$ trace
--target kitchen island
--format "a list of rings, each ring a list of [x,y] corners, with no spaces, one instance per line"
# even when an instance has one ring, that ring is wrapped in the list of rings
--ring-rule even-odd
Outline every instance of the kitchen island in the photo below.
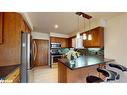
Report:
[[[20,81],[20,64],[18,64],[16,65],[2,66],[0,66],[0,83],[19,83]]]
[[[106,63],[114,61],[113,59],[106,59],[102,56],[97,56],[93,55],[95,56],[81,56],[78,58],[74,60],[68,60],[67,58],[63,58],[59,59],[58,64],[58,82],[61,83],[85,83],[86,81],[86,77],[89,75],[93,75],[97,76],[101,78],[104,78],[104,76],[98,72],[97,71],[96,69],[99,67],[101,68],[105,66]]]

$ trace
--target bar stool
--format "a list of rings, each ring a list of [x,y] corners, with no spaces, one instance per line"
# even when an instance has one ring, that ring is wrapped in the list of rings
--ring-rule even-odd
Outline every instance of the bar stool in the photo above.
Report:
[[[113,71],[105,69],[106,68],[97,68],[97,71],[103,74],[106,78],[105,80],[102,79],[96,76],[90,75],[92,76],[87,76],[86,81],[88,83],[96,83],[108,81],[112,81],[117,79],[118,81],[119,77],[119,74]]]
[[[115,81],[111,81],[114,83],[127,83],[127,67],[114,63],[109,63],[108,65],[107,63],[107,68],[116,72],[120,75],[120,79]]]
[[[105,81],[100,78],[95,76],[89,76],[86,78],[86,82],[89,83],[98,83],[103,82]]]
[[[118,80],[120,77],[120,76],[117,72],[103,68],[97,68],[97,71],[101,73],[106,77],[106,81]]]
[[[109,63],[109,66],[112,67],[116,68],[122,71],[122,72],[127,71],[127,68],[121,65],[116,64],[112,63]]]

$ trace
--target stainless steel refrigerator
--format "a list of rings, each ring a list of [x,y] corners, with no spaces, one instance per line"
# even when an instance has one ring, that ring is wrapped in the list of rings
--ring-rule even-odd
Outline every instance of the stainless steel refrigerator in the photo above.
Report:
[[[32,39],[30,33],[26,32],[22,32],[21,35],[21,83],[28,83],[29,81],[29,72],[33,71],[32,70],[32,50],[31,41]]]

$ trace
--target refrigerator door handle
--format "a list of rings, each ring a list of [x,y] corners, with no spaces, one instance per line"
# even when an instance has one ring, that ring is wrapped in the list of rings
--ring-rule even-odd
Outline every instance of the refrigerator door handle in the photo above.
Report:
[[[27,69],[30,69],[31,68],[30,55],[30,34],[28,34],[27,37]]]
[[[37,51],[37,46],[36,41],[34,41],[35,43],[35,51],[34,62],[35,60],[37,55],[38,49]]]
[[[33,41],[33,59],[35,62],[35,41]]]

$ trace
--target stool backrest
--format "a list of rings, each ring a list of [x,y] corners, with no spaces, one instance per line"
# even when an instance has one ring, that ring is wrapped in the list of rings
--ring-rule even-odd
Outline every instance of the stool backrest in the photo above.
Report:
[[[97,68],[97,71],[101,73],[106,77],[107,81],[111,80],[115,80],[118,74],[116,72],[109,70],[108,70],[104,68]]]
[[[127,68],[121,65],[115,64],[114,63],[110,63],[109,66],[112,67],[116,68],[122,71],[127,71]]]

